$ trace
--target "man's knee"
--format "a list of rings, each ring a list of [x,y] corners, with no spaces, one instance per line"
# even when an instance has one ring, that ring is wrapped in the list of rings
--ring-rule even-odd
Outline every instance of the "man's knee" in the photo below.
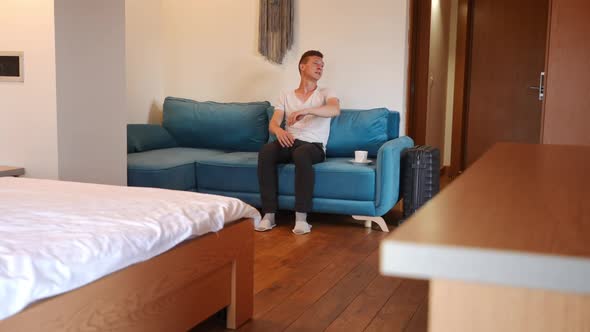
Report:
[[[303,146],[305,147],[301,147],[294,151],[293,156],[293,160],[295,164],[312,164],[312,151],[310,150],[310,146]]]
[[[258,157],[259,161],[266,160],[271,160],[276,159],[278,154],[280,150],[280,146],[279,146],[273,142],[274,143],[268,143],[263,146],[259,153]]]
[[[272,143],[268,143],[264,144],[261,150],[261,152],[266,151],[277,151],[281,149],[280,145],[275,142],[270,142]]]

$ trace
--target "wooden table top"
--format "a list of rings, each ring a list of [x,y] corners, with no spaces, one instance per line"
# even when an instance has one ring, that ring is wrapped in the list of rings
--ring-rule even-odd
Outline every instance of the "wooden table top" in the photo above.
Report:
[[[24,174],[24,168],[18,167],[4,166],[0,166],[0,175],[5,176],[19,176]]]
[[[563,289],[559,283],[575,283],[565,290],[590,291],[590,280],[581,286],[562,275],[568,272],[582,273],[590,279],[590,147],[545,145],[533,145],[502,143],[496,145],[452,183],[382,242],[382,272],[386,274],[420,277],[445,277],[487,281],[483,273],[501,273],[492,269],[513,269],[511,279],[489,281],[513,284],[516,278],[522,279],[514,284]],[[443,261],[457,269],[464,269],[467,274],[454,271],[440,273],[428,268],[428,264],[437,264]],[[527,274],[546,274],[551,280],[529,284]],[[422,255],[411,260],[407,255]],[[412,266],[399,266],[404,261]],[[552,268],[562,270],[550,272]]]

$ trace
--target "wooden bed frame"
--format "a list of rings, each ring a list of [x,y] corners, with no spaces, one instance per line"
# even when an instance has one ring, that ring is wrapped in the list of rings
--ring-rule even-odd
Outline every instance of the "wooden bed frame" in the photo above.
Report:
[[[130,266],[75,290],[34,303],[19,313],[0,321],[0,331],[159,331],[186,331],[227,306],[227,327],[235,329],[251,318],[253,311],[253,228],[251,219],[242,219],[227,225],[219,233],[212,233],[187,241],[168,251],[147,261]]]

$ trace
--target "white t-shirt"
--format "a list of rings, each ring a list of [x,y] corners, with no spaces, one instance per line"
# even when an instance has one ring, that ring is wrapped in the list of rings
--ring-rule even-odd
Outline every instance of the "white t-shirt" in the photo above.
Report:
[[[286,131],[292,134],[295,139],[312,143],[322,143],[325,151],[329,135],[330,129],[331,118],[321,117],[309,114],[304,117],[291,126],[286,123]],[[328,98],[337,98],[333,91],[327,88],[322,88],[318,87],[305,102],[301,101],[296,95],[294,90],[285,91],[281,92],[278,102],[274,106],[276,109],[285,111],[285,120],[293,112],[305,109],[324,106]]]

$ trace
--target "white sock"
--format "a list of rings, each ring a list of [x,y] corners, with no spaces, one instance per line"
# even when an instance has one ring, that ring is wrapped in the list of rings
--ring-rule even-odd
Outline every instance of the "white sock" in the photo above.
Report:
[[[275,214],[273,213],[266,213],[262,219],[260,220],[259,224],[255,226],[255,230],[261,232],[268,231],[275,227],[276,226],[275,221]]]
[[[311,225],[307,223],[307,213],[304,213],[296,212],[295,222],[295,226],[292,232],[296,234],[301,235],[309,233],[311,230]]]
[[[263,217],[262,219],[265,220],[263,219],[269,220],[273,225],[275,222],[275,213],[266,213]]]
[[[307,222],[306,217],[307,219],[307,213],[296,212],[295,220],[298,221],[302,221]]]

